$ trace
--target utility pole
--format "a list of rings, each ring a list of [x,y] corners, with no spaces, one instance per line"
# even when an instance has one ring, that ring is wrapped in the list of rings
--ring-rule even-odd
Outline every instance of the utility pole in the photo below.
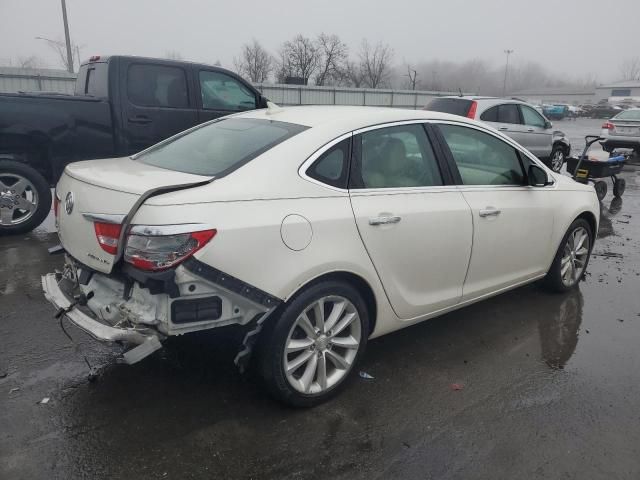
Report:
[[[515,51],[511,49],[507,49],[503,51],[506,55],[506,60],[504,77],[503,88],[503,96],[507,95],[506,94],[506,90],[508,74],[509,60],[509,56]]]
[[[67,69],[70,73],[74,73],[73,55],[72,52],[70,38],[68,23],[66,5],[66,0],[61,0],[64,27],[66,47],[67,59]]]
[[[409,78],[409,85],[411,90],[415,90],[416,88],[416,82],[417,72],[414,68],[413,70],[410,65],[407,65],[408,73],[406,76]]]

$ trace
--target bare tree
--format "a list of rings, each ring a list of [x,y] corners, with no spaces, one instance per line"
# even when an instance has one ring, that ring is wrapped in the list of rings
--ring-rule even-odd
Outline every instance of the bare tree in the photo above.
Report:
[[[408,86],[410,90],[416,90],[417,71],[408,64],[407,65],[407,72],[408,82]]]
[[[319,71],[315,80],[316,85],[326,85],[330,83],[337,83],[344,73],[346,60],[348,55],[348,46],[340,40],[339,36],[322,33],[318,36],[317,45],[321,58],[319,64]]]
[[[389,45],[380,42],[372,47],[365,38],[362,43],[359,55],[360,62],[360,66],[364,80],[364,84],[371,88],[378,88],[384,85],[389,79],[391,72],[391,63],[393,55],[393,51]]]
[[[280,52],[280,62],[278,76],[281,81],[288,76],[302,77],[306,83],[317,70],[320,62],[321,55],[320,50],[312,40],[299,34],[292,40],[284,43]]]
[[[351,61],[345,61],[345,68],[343,74],[343,80],[348,86],[352,86],[356,88],[361,88],[364,84],[364,79],[362,71],[361,66],[355,62]]]
[[[20,68],[30,69],[43,68],[45,67],[45,64],[41,58],[34,55],[24,57],[18,57],[15,62],[16,66]]]
[[[623,80],[640,80],[640,57],[636,56],[627,59],[621,64],[620,68],[620,72]]]
[[[74,66],[75,60],[73,53],[74,52],[78,55],[80,50],[80,46],[75,43],[71,42],[71,50],[72,54],[70,58],[67,56],[66,42],[61,40],[52,40],[47,38],[41,37],[36,37],[36,39],[42,40],[46,42],[49,47],[56,53],[61,63],[67,71],[72,72],[74,71]],[[71,65],[68,64],[70,59]]]
[[[165,52],[164,57],[165,58],[171,60],[183,60],[183,57],[181,53],[175,50],[170,50]]]
[[[256,39],[253,39],[251,44],[243,44],[240,58],[234,58],[234,63],[237,73],[248,78],[251,82],[258,83],[262,83],[267,80],[274,67],[274,60],[271,54],[262,47]]]

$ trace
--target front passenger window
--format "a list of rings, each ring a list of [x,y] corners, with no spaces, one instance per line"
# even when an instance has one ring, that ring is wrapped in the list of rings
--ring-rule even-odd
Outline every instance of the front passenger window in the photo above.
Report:
[[[256,108],[256,98],[253,92],[240,82],[230,76],[220,72],[208,71],[200,71],[199,76],[203,109],[212,109],[236,111],[242,111]]]
[[[357,183],[351,187],[372,188],[394,188],[432,186],[444,185],[434,154],[422,124],[410,124],[371,130],[360,135],[360,174]]]
[[[439,127],[451,152],[462,179],[463,185],[523,185],[525,178],[519,155],[515,148],[494,136],[472,128],[453,125],[443,125]]]

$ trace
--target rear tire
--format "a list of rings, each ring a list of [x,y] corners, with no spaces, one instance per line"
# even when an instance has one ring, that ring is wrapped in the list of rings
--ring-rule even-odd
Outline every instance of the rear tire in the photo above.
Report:
[[[549,165],[553,172],[560,172],[564,163],[566,159],[566,153],[564,148],[560,145],[553,146],[553,149],[549,161]]]
[[[0,160],[0,234],[19,234],[31,231],[43,222],[50,212],[52,200],[50,188],[48,182],[38,171],[26,164],[10,160]]]
[[[266,325],[259,341],[255,365],[267,389],[278,400],[293,407],[310,407],[326,401],[337,393],[346,385],[366,347],[369,330],[368,308],[357,290],[346,282],[328,280],[309,286],[284,305],[279,315]],[[318,321],[318,314],[321,310],[321,304],[324,321]]]
[[[587,267],[593,244],[593,233],[588,222],[581,218],[577,218],[570,226],[562,240],[554,258],[552,265],[543,281],[544,285],[551,291],[561,293],[565,292],[575,287],[583,277]]]

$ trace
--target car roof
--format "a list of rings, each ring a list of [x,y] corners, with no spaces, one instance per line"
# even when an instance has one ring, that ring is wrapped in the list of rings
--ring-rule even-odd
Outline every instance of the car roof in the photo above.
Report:
[[[345,106],[330,106],[310,105],[308,106],[292,106],[253,110],[234,115],[234,117],[262,119],[292,123],[310,127],[325,126],[335,126],[335,130],[349,131],[377,124],[400,121],[423,120],[447,120],[475,124],[475,121],[467,120],[460,116],[425,110],[402,109],[387,107]]]

